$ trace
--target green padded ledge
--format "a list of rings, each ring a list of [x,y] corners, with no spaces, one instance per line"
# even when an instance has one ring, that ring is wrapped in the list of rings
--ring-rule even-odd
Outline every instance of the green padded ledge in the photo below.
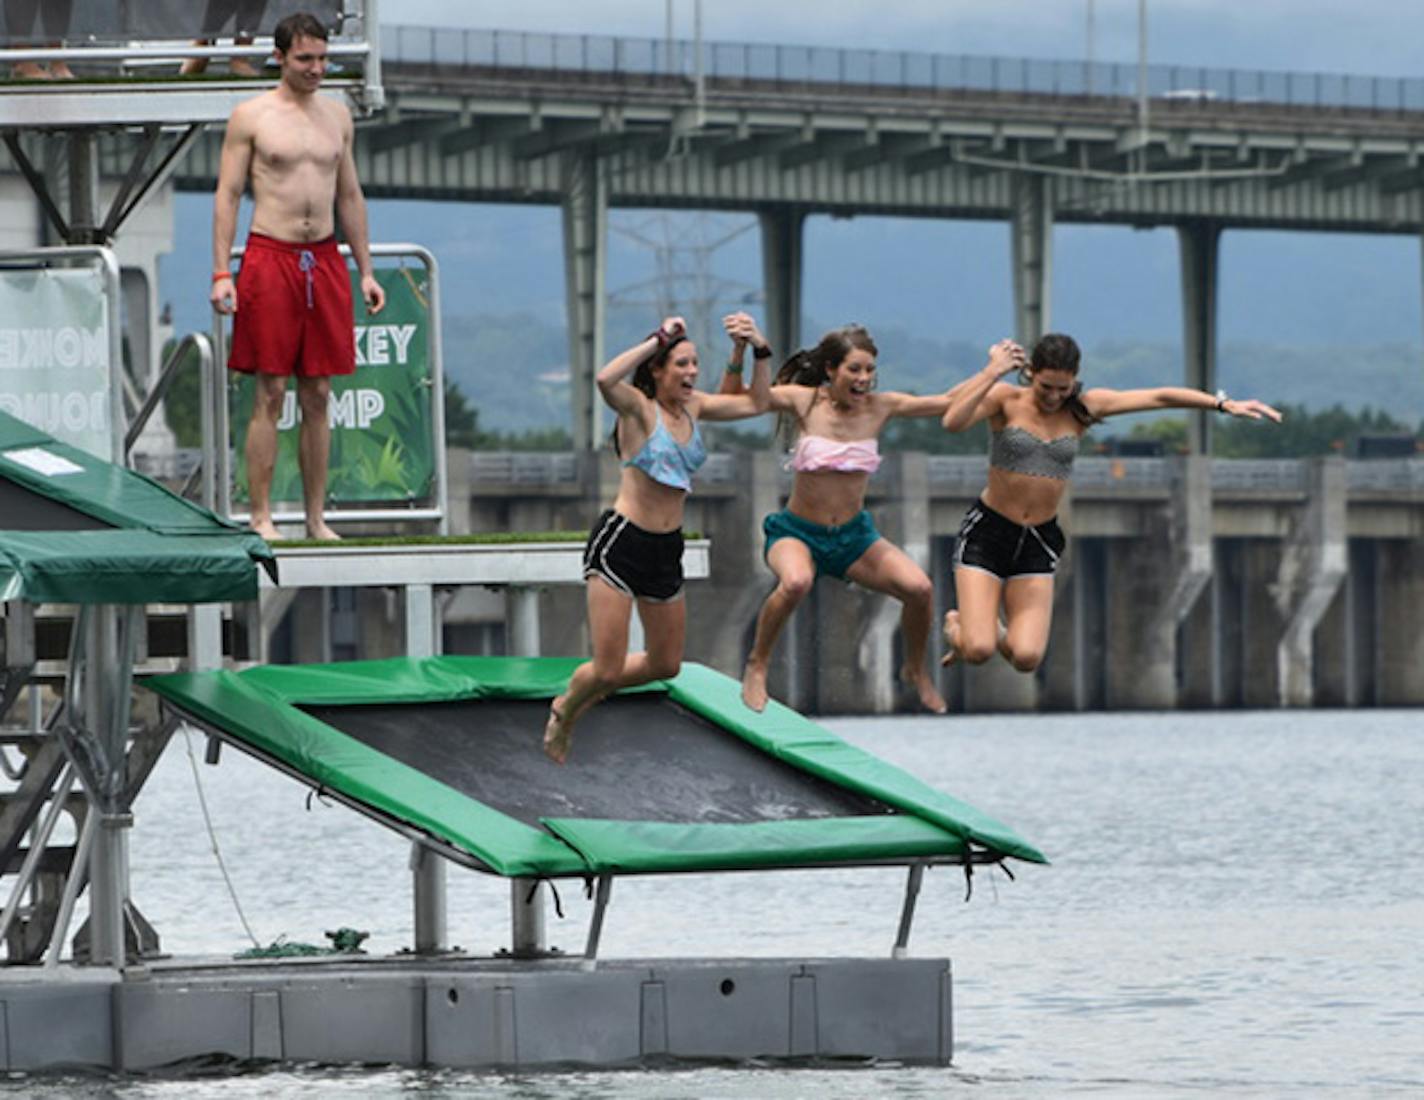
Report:
[[[274,554],[259,536],[220,518],[135,471],[105,461],[59,441],[8,414],[0,413],[0,477],[111,527],[88,531],[8,531],[0,515],[0,599],[82,604],[201,603],[251,599],[257,597],[256,563],[275,572]],[[66,471],[47,474],[21,459],[36,451]]]
[[[909,857],[962,856],[968,850],[965,842],[918,818],[890,815],[774,821],[746,824],[698,824],[549,818],[541,819],[543,824],[581,853],[595,872],[731,870],[775,868],[784,865],[905,859]],[[636,863],[627,863],[632,852]]]

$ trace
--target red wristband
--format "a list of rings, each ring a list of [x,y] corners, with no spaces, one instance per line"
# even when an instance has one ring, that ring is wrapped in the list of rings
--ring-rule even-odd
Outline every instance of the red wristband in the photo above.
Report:
[[[220,272],[214,272],[212,276],[212,281],[215,282],[225,278],[232,278],[231,272],[227,271],[222,271]]]

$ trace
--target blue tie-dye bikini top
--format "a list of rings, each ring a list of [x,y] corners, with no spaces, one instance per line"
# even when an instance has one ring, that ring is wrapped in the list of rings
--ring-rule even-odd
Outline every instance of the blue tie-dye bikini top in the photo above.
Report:
[[[636,467],[659,484],[690,492],[692,475],[706,461],[707,453],[696,421],[692,420],[692,433],[686,445],[678,443],[667,429],[660,414],[656,426],[640,450],[632,457],[624,461],[624,465]]]

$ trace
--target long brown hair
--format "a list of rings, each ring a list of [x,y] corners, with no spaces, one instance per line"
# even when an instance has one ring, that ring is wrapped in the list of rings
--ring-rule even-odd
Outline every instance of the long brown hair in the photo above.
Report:
[[[1047,370],[1054,370],[1066,372],[1075,378],[1075,384],[1063,405],[1083,427],[1090,427],[1099,421],[1087,408],[1081,399],[1082,387],[1081,381],[1077,381],[1081,358],[1080,348],[1072,337],[1065,334],[1050,333],[1044,335],[1033,348],[1030,359],[1030,364],[1020,375],[1022,381],[1029,383],[1036,372]]]
[[[853,350],[861,350],[878,357],[878,349],[867,329],[859,324],[849,324],[825,333],[813,349],[799,349],[785,361],[773,380],[773,385],[792,384],[817,387],[829,382],[829,372],[840,365]],[[786,413],[778,415],[777,433],[789,437],[794,431],[794,424]]]

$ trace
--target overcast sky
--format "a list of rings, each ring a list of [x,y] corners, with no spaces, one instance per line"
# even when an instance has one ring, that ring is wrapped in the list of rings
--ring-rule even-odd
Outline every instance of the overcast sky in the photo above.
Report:
[[[705,35],[708,39],[920,50],[930,52],[1077,59],[1086,55],[1089,8],[1093,10],[1094,55],[1099,61],[1136,61],[1138,0],[707,0],[702,4]],[[1424,3],[1419,0],[1147,0],[1150,60],[1166,63],[1401,76],[1421,75],[1420,44],[1424,42]],[[403,0],[398,4],[384,0],[382,22],[658,37],[665,33],[669,0]],[[691,38],[694,0],[672,0],[675,35]]]

